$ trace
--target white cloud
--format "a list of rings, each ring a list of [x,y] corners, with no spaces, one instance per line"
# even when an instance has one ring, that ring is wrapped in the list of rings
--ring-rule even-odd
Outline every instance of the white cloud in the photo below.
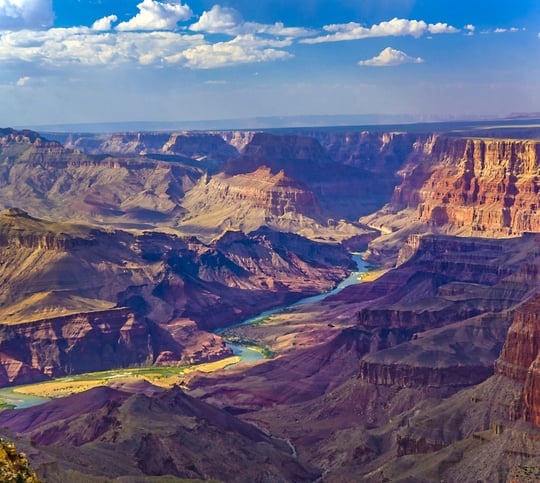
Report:
[[[199,20],[190,26],[190,30],[198,32],[204,32],[214,34],[242,35],[253,34],[266,34],[278,36],[293,37],[301,37],[315,34],[313,30],[297,27],[287,27],[281,22],[277,22],[273,24],[263,24],[255,22],[245,22],[241,14],[235,8],[218,5],[214,5],[209,11],[204,11]]]
[[[209,43],[202,34],[183,34],[179,32],[162,31],[152,32],[136,32],[98,31],[88,27],[74,27],[34,31],[26,30],[14,32],[7,32],[0,36],[0,62],[26,62],[41,65],[55,66],[82,65],[88,66],[133,64],[162,66],[175,65],[196,69],[207,69],[249,63],[257,63],[289,58],[293,56],[283,49],[292,45],[292,39],[278,39],[264,38],[251,34],[238,36],[227,42]]]
[[[477,29],[476,28],[475,26],[471,24],[468,24],[464,26],[464,29],[468,31],[473,32]]]
[[[291,45],[291,40],[275,40],[259,38],[253,35],[241,35],[228,42],[221,42],[213,44],[200,45],[186,50],[181,54],[186,62],[186,66],[196,69],[207,69],[241,64],[266,62],[291,58],[291,54],[285,51],[279,49]]]
[[[176,3],[166,2],[160,2],[156,0],[144,0],[136,6],[140,12],[128,21],[120,23],[116,28],[121,31],[144,31],[167,30],[175,30],[179,21],[187,20],[193,16],[193,13],[188,5],[182,5],[181,2]]]
[[[0,30],[14,30],[26,28],[42,28],[50,26],[52,24],[54,17],[52,6],[52,0],[0,0]]]
[[[244,21],[240,13],[235,8],[223,6],[215,5],[208,11],[204,11],[199,20],[189,27],[192,31],[212,33],[229,33],[236,30]]]
[[[95,21],[92,26],[92,30],[101,31],[108,31],[112,29],[112,24],[118,20],[117,16],[115,15],[110,15],[106,17],[104,17]]]
[[[409,63],[420,63],[424,62],[422,58],[418,57],[414,58],[409,56],[402,51],[397,50],[390,47],[387,47],[376,56],[370,59],[366,60],[359,61],[358,64],[362,66],[395,66],[404,64]]]
[[[459,29],[450,25],[446,23],[443,23],[439,22],[435,24],[429,24],[428,27],[428,31],[432,34],[450,34],[459,32]]]
[[[161,64],[183,50],[205,42],[203,35],[184,35],[177,32],[97,32],[87,27],[65,28],[51,29],[44,31],[30,31],[8,32],[0,37],[0,61],[8,61],[15,62],[20,61],[43,65],[61,66],[70,64],[83,65],[106,65],[130,63],[147,65],[152,64]]]
[[[299,42],[309,44],[314,44],[328,42],[355,40],[367,38],[394,36],[411,36],[417,39],[428,32],[434,34],[460,32],[458,29],[445,23],[429,24],[422,20],[413,20],[393,18],[389,21],[384,21],[378,24],[374,24],[369,28],[355,22],[351,22],[346,24],[337,24],[327,25],[322,28],[330,34],[311,38],[304,39]]]
[[[30,82],[31,78],[27,76],[26,76],[19,78],[16,82],[16,86],[18,87],[22,87],[26,85]]]
[[[518,32],[520,29],[516,27],[513,27],[509,28],[496,28],[494,31],[494,33],[505,33],[509,32],[511,33]]]

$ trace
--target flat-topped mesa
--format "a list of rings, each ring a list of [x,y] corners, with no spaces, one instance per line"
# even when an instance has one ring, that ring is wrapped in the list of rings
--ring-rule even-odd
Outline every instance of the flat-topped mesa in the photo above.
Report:
[[[427,234],[414,234],[409,236],[406,242],[400,250],[398,256],[397,266],[405,265],[407,262],[429,264],[431,270],[448,276],[455,277],[463,281],[472,281],[478,283],[493,283],[500,279],[513,273],[513,270],[507,267],[501,267],[498,258],[504,254],[505,248],[504,241],[499,239],[475,238],[461,238],[441,235]]]
[[[42,137],[36,132],[29,130],[22,130],[18,131],[10,128],[0,129],[0,146],[4,147],[11,145],[24,144],[33,145],[41,147],[57,147],[62,145],[54,141],[49,141]]]
[[[470,139],[438,137],[430,146],[426,146],[424,160],[406,175],[401,185],[396,188],[391,203],[392,209],[415,208],[418,220],[451,232],[465,231],[480,234],[491,234],[499,236],[518,235],[523,233],[540,231],[539,191],[540,141],[525,140]]]
[[[298,182],[286,176],[282,170],[275,174],[271,173],[270,168],[264,166],[259,168],[254,173],[241,174],[231,177],[215,176],[207,184],[207,198],[215,203],[229,205],[237,203],[239,207],[244,203],[249,203],[251,208],[262,209],[273,215],[281,216],[287,213],[301,213],[313,216],[320,214],[321,210],[314,193]]]

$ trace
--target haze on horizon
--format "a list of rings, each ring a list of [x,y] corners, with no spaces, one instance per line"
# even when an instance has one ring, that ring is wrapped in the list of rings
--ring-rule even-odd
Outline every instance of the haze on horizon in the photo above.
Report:
[[[407,114],[421,117],[498,116],[516,112],[540,111],[540,3],[536,0],[472,0],[430,0],[350,0],[252,1],[167,0],[0,0],[0,126],[141,121],[187,121],[273,116]]]

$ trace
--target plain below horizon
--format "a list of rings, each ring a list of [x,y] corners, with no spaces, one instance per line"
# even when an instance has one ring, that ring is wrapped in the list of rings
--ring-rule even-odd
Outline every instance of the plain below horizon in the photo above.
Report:
[[[456,123],[499,122],[503,120],[540,119],[540,113],[521,113],[508,115],[504,117],[492,115],[488,116],[475,116],[467,115],[455,116],[399,114],[325,115],[269,116],[246,118],[202,120],[164,121],[123,121],[54,124],[22,125],[12,126],[16,129],[30,129],[40,132],[50,132],[103,133],[136,131],[215,130],[291,129],[302,128],[349,127],[394,126],[405,125],[409,126],[442,123]]]

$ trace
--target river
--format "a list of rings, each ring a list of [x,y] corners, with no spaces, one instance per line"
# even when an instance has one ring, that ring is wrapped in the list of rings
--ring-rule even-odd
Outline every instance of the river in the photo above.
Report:
[[[361,253],[353,253],[352,257],[357,266],[357,270],[351,273],[347,278],[342,281],[331,291],[321,294],[304,298],[294,303],[288,305],[265,311],[255,316],[228,327],[228,329],[260,322],[272,315],[284,312],[295,307],[306,304],[323,300],[332,295],[336,294],[348,286],[361,282],[361,276],[369,270],[368,263],[363,260]],[[49,400],[46,398],[13,392],[18,386],[0,388],[0,398],[6,403],[14,405],[17,408],[26,408],[40,404]],[[232,349],[235,355],[241,356],[241,361],[226,367],[230,368],[239,363],[252,363],[264,359],[264,354],[255,348],[244,346],[237,344],[226,344]],[[215,332],[219,333],[226,329],[221,329]]]
[[[216,333],[220,333],[225,330],[261,322],[273,315],[281,313],[298,306],[323,300],[330,296],[335,295],[348,286],[359,283],[363,274],[369,270],[369,265],[366,261],[362,259],[362,253],[352,253],[352,259],[356,264],[357,270],[351,273],[347,278],[343,280],[331,291],[321,294],[304,298],[294,303],[288,305],[265,311],[255,316],[223,329],[219,329]],[[241,360],[237,364],[242,363],[252,363],[264,359],[264,355],[259,351],[253,348],[236,344],[227,344],[227,346],[233,350],[234,354],[240,356]],[[226,367],[228,369],[234,367],[236,364]]]

